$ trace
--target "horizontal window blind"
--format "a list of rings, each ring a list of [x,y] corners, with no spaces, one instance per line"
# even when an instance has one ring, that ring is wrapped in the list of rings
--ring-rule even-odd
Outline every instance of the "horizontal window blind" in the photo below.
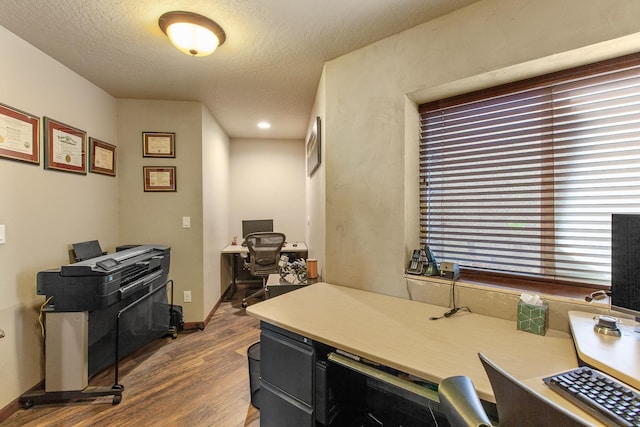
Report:
[[[612,213],[640,213],[640,56],[632,56],[510,85],[481,93],[423,105],[420,109],[421,122],[420,169],[421,242],[428,245],[440,260],[456,262],[464,267],[533,276],[548,279],[602,285],[610,285],[610,225]]]

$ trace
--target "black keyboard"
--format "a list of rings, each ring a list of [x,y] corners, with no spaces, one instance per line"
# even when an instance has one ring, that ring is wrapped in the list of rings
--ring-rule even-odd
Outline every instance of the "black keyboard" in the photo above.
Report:
[[[593,415],[608,425],[615,422],[615,425],[640,427],[640,393],[621,383],[613,380],[599,371],[586,367],[582,367],[549,377],[544,378],[544,382],[552,389]]]

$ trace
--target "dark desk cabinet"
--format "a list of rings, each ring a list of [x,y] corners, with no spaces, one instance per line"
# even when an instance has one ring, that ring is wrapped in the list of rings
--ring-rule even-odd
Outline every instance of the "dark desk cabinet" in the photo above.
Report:
[[[303,426],[315,426],[314,402],[315,398],[315,378],[316,350],[311,340],[301,336],[262,322],[261,343],[261,387],[260,410],[261,427]]]
[[[353,360],[335,355],[335,349],[323,344],[262,321],[261,325],[260,398],[260,427],[343,427],[379,425],[390,426],[447,426],[446,421],[437,414],[437,404],[428,400],[423,393],[415,394],[415,388],[422,388],[413,384],[403,387],[398,386],[395,375]],[[384,419],[383,425],[376,423]],[[393,379],[385,380],[385,375]]]

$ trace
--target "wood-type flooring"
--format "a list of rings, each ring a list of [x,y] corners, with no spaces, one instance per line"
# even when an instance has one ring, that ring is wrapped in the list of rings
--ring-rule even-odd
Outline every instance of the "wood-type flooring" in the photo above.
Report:
[[[259,321],[247,315],[241,307],[241,300],[245,293],[241,286],[230,302],[221,302],[205,329],[180,333],[175,340],[169,337],[154,341],[119,363],[119,383],[125,387],[121,403],[113,405],[111,396],[62,404],[42,404],[17,411],[0,424],[1,427],[22,426],[169,426],[259,427],[259,412],[250,404],[249,375],[247,350],[250,345],[259,340]],[[115,377],[112,367],[90,379],[90,386],[113,386]]]

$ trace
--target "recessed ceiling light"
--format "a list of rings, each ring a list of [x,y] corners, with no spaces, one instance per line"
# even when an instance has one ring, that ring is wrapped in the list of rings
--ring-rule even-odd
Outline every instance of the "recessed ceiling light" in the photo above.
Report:
[[[258,123],[257,126],[262,129],[269,129],[271,126],[271,124],[263,121]]]

